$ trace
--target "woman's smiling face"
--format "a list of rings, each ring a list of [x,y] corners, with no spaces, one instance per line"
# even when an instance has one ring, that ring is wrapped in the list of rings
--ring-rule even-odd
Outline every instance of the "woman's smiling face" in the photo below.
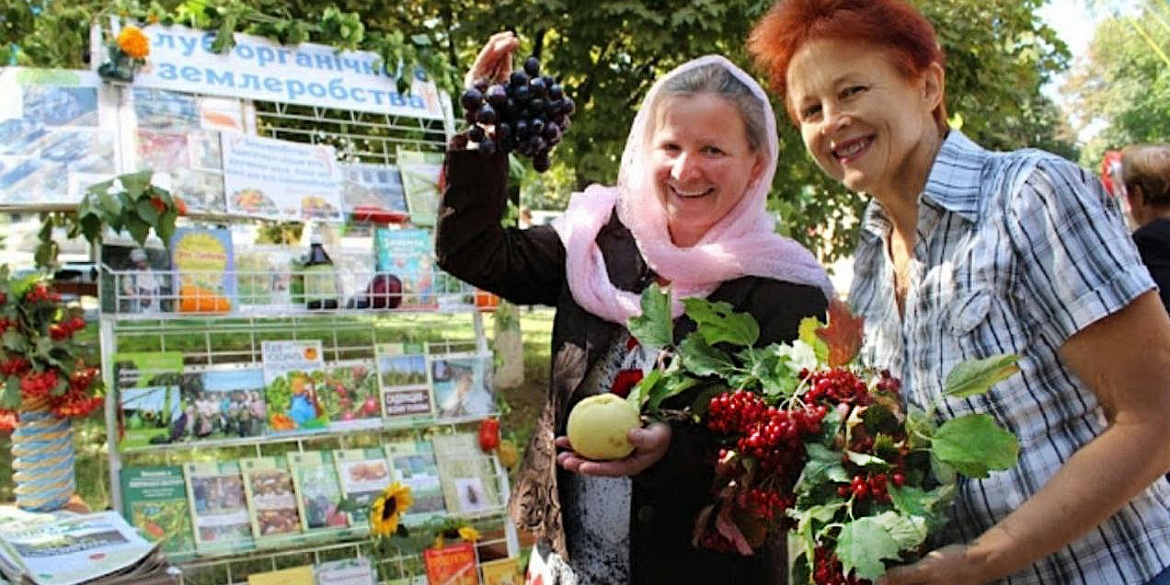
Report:
[[[665,210],[672,241],[679,247],[691,247],[739,202],[747,188],[763,169],[764,156],[752,149],[741,114],[732,102],[711,93],[664,97],[657,107],[654,130],[650,140],[655,187],[658,198]]]
[[[891,58],[872,45],[831,38],[823,38],[810,41],[796,52],[787,73],[789,109],[794,113],[807,149],[821,168],[851,190],[879,195],[901,194],[926,180],[940,132],[932,114],[942,98],[941,69],[929,69],[913,80],[900,73]]]

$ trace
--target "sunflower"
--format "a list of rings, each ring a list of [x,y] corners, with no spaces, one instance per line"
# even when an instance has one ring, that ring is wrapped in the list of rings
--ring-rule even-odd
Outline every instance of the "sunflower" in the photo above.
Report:
[[[126,55],[134,59],[144,59],[150,53],[149,41],[143,32],[138,27],[130,25],[123,28],[119,33],[116,40],[118,48],[122,50]]]
[[[473,527],[468,525],[459,528],[458,531],[459,536],[465,541],[474,543],[480,539],[481,537],[480,533]]]
[[[413,501],[410,488],[395,481],[385,489],[381,495],[372,502],[370,515],[371,533],[377,536],[389,536],[395,534],[398,530],[400,516],[412,505]]]

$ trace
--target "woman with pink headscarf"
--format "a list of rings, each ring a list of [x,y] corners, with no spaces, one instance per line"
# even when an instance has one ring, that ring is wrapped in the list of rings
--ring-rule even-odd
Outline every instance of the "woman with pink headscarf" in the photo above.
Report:
[[[690,423],[656,423],[628,434],[635,451],[624,460],[592,462],[574,453],[564,433],[568,412],[581,398],[602,392],[624,392],[655,360],[626,330],[626,320],[640,313],[639,293],[652,282],[668,285],[676,304],[676,342],[696,327],[681,312],[681,297],[700,297],[729,303],[737,311],[750,313],[761,325],[760,345],[795,339],[801,318],[823,315],[832,289],[822,268],[805,248],[776,234],[765,204],[774,171],[778,147],[773,113],[762,89],[746,74],[723,57],[709,56],[686,63],[662,77],[653,85],[633,123],[615,186],[592,186],[574,196],[559,224],[520,230],[499,227],[506,200],[507,155],[479,153],[458,135],[447,152],[444,190],[435,241],[439,265],[455,276],[518,304],[543,304],[556,307],[549,394],[520,469],[509,508],[514,519],[538,539],[530,564],[530,583],[539,574],[543,583],[763,584],[784,582],[784,564],[769,553],[750,556],[716,552],[691,544],[696,515],[711,502],[716,448],[706,429]],[[516,39],[509,33],[494,35],[478,57],[468,79],[508,74]],[[675,396],[675,407],[688,406],[695,396]],[[783,553],[775,542],[768,552]]]

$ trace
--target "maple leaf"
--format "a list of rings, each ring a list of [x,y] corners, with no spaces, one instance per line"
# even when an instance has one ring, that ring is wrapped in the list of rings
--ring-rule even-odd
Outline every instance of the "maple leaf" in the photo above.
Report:
[[[829,349],[828,358],[828,367],[834,367],[842,366],[851,362],[858,354],[862,345],[864,318],[853,315],[845,302],[839,299],[833,299],[830,303],[828,325],[817,329],[815,334],[825,342]]]

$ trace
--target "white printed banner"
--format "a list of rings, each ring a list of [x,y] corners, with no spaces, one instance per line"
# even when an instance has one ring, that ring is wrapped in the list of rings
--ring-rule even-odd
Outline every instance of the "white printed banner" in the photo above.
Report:
[[[334,148],[329,146],[304,144],[234,133],[222,133],[224,177],[228,213],[282,220],[309,220],[342,221],[341,204],[342,179]]]

